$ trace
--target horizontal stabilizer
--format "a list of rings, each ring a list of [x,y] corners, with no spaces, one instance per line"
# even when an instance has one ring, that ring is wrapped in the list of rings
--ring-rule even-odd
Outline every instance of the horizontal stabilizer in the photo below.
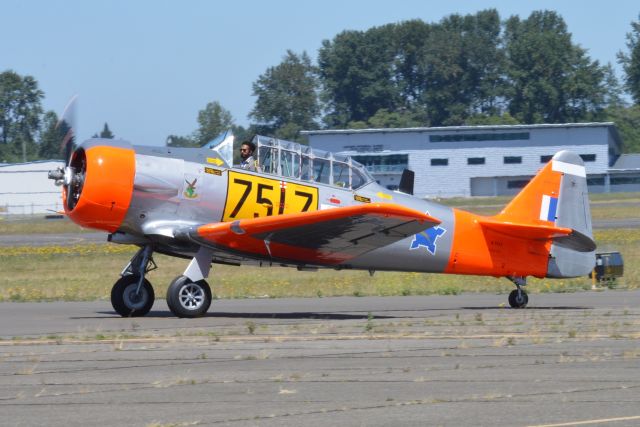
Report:
[[[543,240],[551,240],[556,244],[580,252],[590,252],[596,249],[596,245],[592,238],[584,234],[570,228],[544,225],[507,222],[503,222],[488,218],[479,220],[479,223],[484,227],[513,237],[526,239]]]
[[[558,246],[574,250],[578,252],[590,252],[595,251],[597,246],[594,240],[590,237],[573,229],[570,235],[566,236],[557,237],[553,239],[554,243]]]
[[[479,220],[479,222],[483,227],[514,237],[528,239],[545,240],[570,235],[572,231],[570,228],[559,227],[547,225],[530,224],[510,222],[504,222],[488,218]]]
[[[203,245],[230,251],[251,257],[297,263],[324,265],[334,265],[423,231],[440,223],[440,220],[415,210],[394,204],[367,204],[316,211],[248,219],[243,219],[231,222],[205,224],[187,233],[190,239]]]

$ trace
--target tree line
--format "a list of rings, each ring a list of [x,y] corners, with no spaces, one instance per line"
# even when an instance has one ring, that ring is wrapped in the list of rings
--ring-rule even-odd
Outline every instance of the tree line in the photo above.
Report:
[[[305,51],[300,54],[287,50],[280,63],[267,69],[252,85],[255,103],[249,115],[250,125],[246,128],[237,124],[231,113],[214,99],[197,113],[198,128],[189,135],[168,135],[166,143],[171,146],[201,146],[225,129],[232,128],[240,140],[259,133],[302,142],[301,130],[348,128],[557,123],[595,121],[614,121],[619,129],[627,152],[640,152],[640,14],[626,37],[625,50],[618,52],[617,60],[622,66],[624,77],[619,81],[610,64],[601,64],[589,57],[587,50],[573,42],[564,19],[554,11],[535,11],[525,19],[515,16],[502,20],[497,11],[490,9],[467,15],[450,15],[435,23],[413,20],[374,27],[364,31],[344,31],[321,43],[315,64]],[[0,74],[0,161],[56,157],[57,117],[53,112],[43,113],[40,103],[43,95],[32,76],[21,77],[10,70]],[[105,124],[104,134],[114,136]]]
[[[13,71],[8,70],[0,73],[0,162],[5,163],[22,162],[43,159],[61,159],[63,155],[61,144],[68,128],[58,124],[59,120],[58,115],[53,111],[44,112],[41,103],[45,93],[38,88],[38,82],[31,76],[21,76]],[[92,137],[113,138],[113,134],[105,122],[103,130]]]

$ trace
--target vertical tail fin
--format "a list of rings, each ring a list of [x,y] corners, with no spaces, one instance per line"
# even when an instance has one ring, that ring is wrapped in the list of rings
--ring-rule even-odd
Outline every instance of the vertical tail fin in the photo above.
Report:
[[[527,185],[494,219],[505,222],[527,223],[537,225],[571,228],[572,232],[570,236],[555,238],[551,244],[547,276],[552,277],[573,277],[585,275],[592,269],[595,262],[593,237],[586,178],[586,171],[581,158],[577,154],[567,151],[561,151],[554,155],[552,159]]]

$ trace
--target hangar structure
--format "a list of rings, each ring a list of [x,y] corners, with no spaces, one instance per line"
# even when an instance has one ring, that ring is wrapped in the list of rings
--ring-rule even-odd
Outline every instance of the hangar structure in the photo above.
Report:
[[[63,209],[61,193],[60,188],[54,186],[47,176],[48,171],[64,165],[63,161],[53,160],[11,164],[0,164],[0,216],[7,214],[29,215],[34,214],[48,213],[52,211],[58,211]]]
[[[585,163],[590,192],[640,191],[640,155],[622,155],[622,143],[614,122],[598,123],[433,127],[387,129],[327,130],[303,131],[312,147],[348,155],[363,164],[379,183],[392,190],[398,189],[402,171],[406,168],[415,171],[414,195],[422,197],[489,196],[516,194],[557,151],[570,150],[580,155]]]

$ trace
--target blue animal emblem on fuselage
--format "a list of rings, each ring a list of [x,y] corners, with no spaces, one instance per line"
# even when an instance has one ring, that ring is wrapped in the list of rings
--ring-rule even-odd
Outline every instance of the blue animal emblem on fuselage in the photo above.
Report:
[[[411,250],[417,249],[423,247],[427,249],[427,251],[433,255],[436,255],[437,247],[437,239],[446,233],[446,229],[438,226],[435,226],[415,235],[410,247]]]

